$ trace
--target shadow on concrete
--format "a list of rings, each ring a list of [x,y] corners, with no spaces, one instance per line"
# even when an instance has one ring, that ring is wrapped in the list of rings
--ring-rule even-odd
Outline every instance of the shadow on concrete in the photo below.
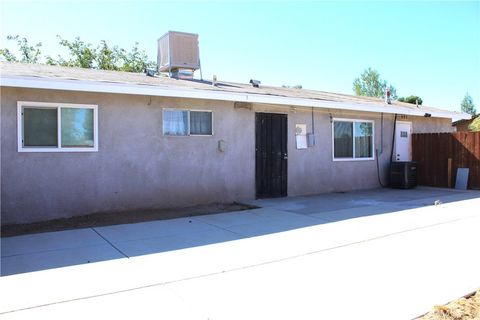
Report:
[[[257,209],[166,220],[161,220],[146,222],[26,235],[1,239],[1,275],[4,276],[117,259],[127,259],[144,255],[156,254],[175,250],[179,250],[277,233],[313,226],[376,215],[387,214],[444,203],[480,198],[480,192],[430,188],[419,188],[408,190],[381,189],[298,197],[254,200],[248,203],[262,207]]]

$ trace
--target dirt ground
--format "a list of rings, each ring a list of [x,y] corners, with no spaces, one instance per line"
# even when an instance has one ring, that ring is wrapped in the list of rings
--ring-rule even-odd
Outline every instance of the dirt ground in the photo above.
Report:
[[[465,297],[451,302],[445,305],[435,306],[430,312],[423,316],[417,319],[422,320],[480,320],[480,288],[477,292],[470,296]]]
[[[68,230],[75,229],[97,227],[111,225],[133,223],[158,220],[172,219],[182,217],[188,217],[200,215],[254,209],[259,207],[233,202],[235,203],[219,203],[190,207],[166,209],[147,209],[99,213],[97,213],[69,218],[65,218],[33,223],[8,225],[2,225],[1,230],[1,237],[5,237],[45,232]]]

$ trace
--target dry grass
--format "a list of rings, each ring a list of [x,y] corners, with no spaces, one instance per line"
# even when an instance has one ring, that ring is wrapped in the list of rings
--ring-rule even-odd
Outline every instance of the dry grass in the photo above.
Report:
[[[451,302],[445,305],[436,306],[435,305],[431,311],[419,319],[422,320],[480,320],[480,288],[475,294],[467,298],[462,298]]]

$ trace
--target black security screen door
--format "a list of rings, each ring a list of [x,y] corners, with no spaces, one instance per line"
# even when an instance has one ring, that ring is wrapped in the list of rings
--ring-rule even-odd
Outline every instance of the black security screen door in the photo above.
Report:
[[[282,197],[287,196],[287,115],[283,114],[256,113],[256,198]]]

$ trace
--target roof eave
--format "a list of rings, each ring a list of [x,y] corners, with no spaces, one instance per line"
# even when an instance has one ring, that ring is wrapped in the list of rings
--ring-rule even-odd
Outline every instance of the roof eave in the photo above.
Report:
[[[324,108],[395,114],[400,114],[416,116],[423,116],[427,113],[434,117],[454,119],[470,119],[470,115],[445,111],[427,111],[420,109],[411,109],[397,106],[393,107],[390,105],[368,105],[361,103],[332,101],[304,98],[290,97],[262,94],[233,92],[229,91],[175,88],[150,85],[117,83],[94,81],[28,77],[10,76],[2,76],[0,80],[0,85],[4,87],[14,87],[71,91],[94,92],[139,95],[158,96],[184,98],[217,100],[272,104],[290,106]]]

